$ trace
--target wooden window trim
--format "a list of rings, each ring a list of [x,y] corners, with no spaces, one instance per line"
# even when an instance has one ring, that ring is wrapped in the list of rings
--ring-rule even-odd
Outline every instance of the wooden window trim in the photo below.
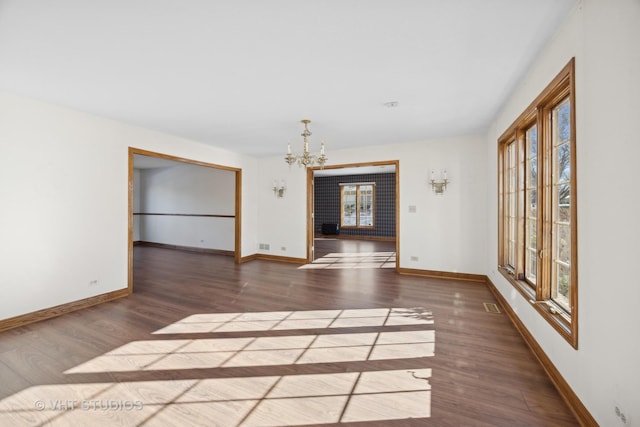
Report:
[[[533,306],[538,313],[568,342],[576,349],[578,345],[577,211],[576,149],[575,102],[575,61],[573,57],[569,62],[542,92],[498,139],[498,270]],[[551,224],[553,220],[551,213],[553,183],[551,178],[552,156],[550,145],[552,130],[549,115],[555,107],[568,96],[570,105],[570,158],[571,202],[570,207],[571,223],[570,312],[551,299],[551,255],[552,241]],[[537,282],[535,288],[524,276],[524,222],[524,198],[525,192],[522,185],[524,176],[516,177],[518,224],[517,241],[517,261],[519,265],[514,270],[507,266],[505,262],[507,255],[505,222],[506,214],[505,198],[506,194],[505,146],[514,141],[516,142],[518,168],[516,174],[526,174],[526,163],[521,167],[520,162],[526,154],[524,147],[525,133],[533,124],[537,124],[538,146],[544,147],[538,149],[538,215],[537,244],[539,253]]]

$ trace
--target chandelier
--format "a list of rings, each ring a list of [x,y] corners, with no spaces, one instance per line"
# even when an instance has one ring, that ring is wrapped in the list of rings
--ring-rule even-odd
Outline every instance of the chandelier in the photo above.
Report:
[[[284,159],[290,166],[296,162],[300,167],[304,165],[306,167],[313,166],[317,164],[322,168],[327,160],[325,153],[324,143],[321,144],[320,155],[318,156],[310,154],[308,144],[308,137],[312,134],[308,129],[308,125],[311,121],[307,119],[300,120],[304,125],[304,130],[301,134],[304,143],[303,148],[303,153],[300,155],[293,155],[291,149],[291,145],[289,142],[287,154]]]

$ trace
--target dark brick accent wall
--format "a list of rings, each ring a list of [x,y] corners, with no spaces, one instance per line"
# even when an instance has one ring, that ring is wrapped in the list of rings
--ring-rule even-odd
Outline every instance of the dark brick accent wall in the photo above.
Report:
[[[379,174],[372,174],[337,176],[315,177],[314,182],[315,222],[315,234],[321,234],[322,223],[340,223],[340,190],[339,183],[353,183],[376,182],[375,204],[376,208],[374,229],[340,229],[340,235],[347,235],[373,237],[395,237],[395,212],[396,206],[395,173],[383,173]]]

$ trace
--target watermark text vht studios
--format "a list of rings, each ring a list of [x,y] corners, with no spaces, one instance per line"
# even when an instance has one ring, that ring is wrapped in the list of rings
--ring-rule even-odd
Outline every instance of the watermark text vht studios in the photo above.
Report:
[[[47,400],[38,400],[34,402],[35,409],[41,411],[45,410],[56,411],[69,411],[73,410],[94,411],[138,411],[144,408],[143,402],[136,400],[96,399],[78,400],[51,399]]]

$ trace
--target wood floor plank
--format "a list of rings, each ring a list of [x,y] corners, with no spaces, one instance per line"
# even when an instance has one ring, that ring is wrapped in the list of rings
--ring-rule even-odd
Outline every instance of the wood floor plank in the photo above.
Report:
[[[97,425],[160,425],[169,421],[209,426],[213,416],[221,426],[267,422],[280,407],[279,425],[294,425],[306,420],[317,425],[364,426],[572,426],[578,423],[504,313],[486,313],[483,302],[497,303],[486,286],[480,283],[399,275],[387,268],[302,269],[297,265],[260,260],[238,265],[228,256],[137,246],[134,253],[134,293],[128,297],[0,334],[0,424],[23,425],[66,425],[82,421]],[[317,243],[316,254],[395,251],[395,243],[326,239]],[[105,402],[101,398],[121,401],[143,399],[140,411],[76,409],[63,411],[49,406],[65,396],[70,400]],[[354,381],[348,391],[322,394],[323,387],[312,386],[316,378]],[[357,383],[372,374],[392,379],[371,383],[372,391],[359,395]],[[273,381],[272,389],[258,390],[257,384]],[[47,403],[43,412],[35,407],[37,399]],[[237,384],[223,389],[215,384]],[[286,383],[303,385],[286,389]]]

